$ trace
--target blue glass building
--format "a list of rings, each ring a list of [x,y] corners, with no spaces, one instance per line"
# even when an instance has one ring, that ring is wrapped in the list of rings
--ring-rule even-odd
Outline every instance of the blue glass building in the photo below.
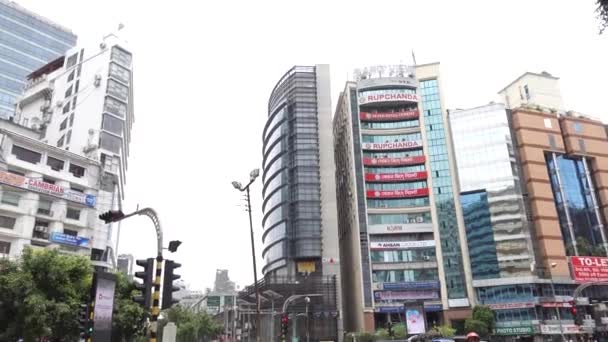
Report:
[[[8,118],[14,115],[16,99],[20,96],[26,84],[26,78],[33,71],[65,54],[65,52],[76,44],[77,36],[70,31],[42,17],[19,6],[15,3],[4,0],[0,0],[0,118]]]

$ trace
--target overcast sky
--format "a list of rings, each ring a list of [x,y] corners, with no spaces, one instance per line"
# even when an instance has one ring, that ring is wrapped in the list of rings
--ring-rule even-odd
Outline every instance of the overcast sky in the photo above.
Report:
[[[229,269],[231,278],[241,286],[253,283],[248,219],[239,194],[229,185],[232,180],[247,181],[250,170],[261,166],[261,134],[265,122],[268,96],[275,83],[291,66],[330,63],[333,104],[353,68],[374,64],[410,62],[413,48],[418,63],[440,61],[445,98],[448,108],[474,107],[498,99],[497,92],[525,71],[547,71],[560,78],[563,97],[567,107],[608,121],[608,67],[608,33],[599,37],[593,0],[429,1],[237,1],[17,0],[21,5],[69,28],[79,36],[79,43],[94,42],[123,22],[134,58],[135,118],[127,178],[125,211],[134,210],[137,205],[154,207],[158,212],[164,228],[166,241],[178,239],[184,242],[177,254],[169,256],[182,264],[182,278],[197,290],[212,287],[216,268]],[[119,251],[142,258],[155,256],[155,236],[151,223],[146,218],[134,218],[124,222]],[[260,178],[251,189],[259,273],[263,264],[261,257],[261,182]]]

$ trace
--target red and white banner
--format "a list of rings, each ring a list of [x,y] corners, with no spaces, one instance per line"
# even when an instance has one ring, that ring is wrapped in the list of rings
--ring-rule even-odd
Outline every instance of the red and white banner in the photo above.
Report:
[[[532,308],[536,305],[535,304],[534,302],[518,302],[514,303],[506,303],[490,304],[486,304],[490,309],[495,310],[515,309],[528,308]]]
[[[418,248],[435,247],[435,240],[423,240],[421,241],[403,241],[381,242],[370,242],[370,249],[375,250],[392,250],[407,249]]]
[[[413,94],[408,91],[410,90],[402,89],[389,89],[391,90],[377,91],[371,91],[362,93],[359,97],[359,104],[365,104],[379,102],[418,102],[418,98],[417,94]]]
[[[568,302],[546,302],[541,304],[541,306],[545,308],[557,308],[555,307],[564,308],[569,308],[573,306]]]
[[[409,110],[411,111],[389,112],[379,112],[375,113],[365,112],[360,112],[360,119],[363,121],[387,121],[408,120],[415,119],[419,118],[419,110]]]
[[[583,282],[608,281],[608,257],[601,257],[587,256],[583,257],[579,256],[573,256],[569,258],[572,266],[572,270],[573,276],[576,281]]]
[[[396,173],[377,174],[375,173],[365,173],[365,180],[371,182],[375,181],[382,182],[386,182],[405,181],[427,179],[427,171],[420,171],[418,172]]]
[[[423,290],[421,291],[376,291],[374,294],[376,300],[398,300],[421,299],[438,299],[439,295],[438,291]]]
[[[391,190],[367,190],[366,194],[367,198],[401,198],[420,197],[429,195],[429,188],[420,188],[418,189]]]
[[[422,147],[422,140],[413,140],[411,141],[399,141],[395,142],[373,143],[363,143],[361,147],[365,150],[397,150],[412,149]]]
[[[423,164],[426,160],[425,156],[412,156],[414,157],[392,158],[377,158],[363,157],[363,164],[366,166],[395,166],[412,165]]]

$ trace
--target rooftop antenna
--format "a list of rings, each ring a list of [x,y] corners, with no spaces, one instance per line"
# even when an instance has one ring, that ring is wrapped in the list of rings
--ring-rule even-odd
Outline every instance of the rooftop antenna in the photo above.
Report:
[[[414,66],[415,66],[417,65],[416,60],[415,54],[413,48],[412,50],[412,57]]]

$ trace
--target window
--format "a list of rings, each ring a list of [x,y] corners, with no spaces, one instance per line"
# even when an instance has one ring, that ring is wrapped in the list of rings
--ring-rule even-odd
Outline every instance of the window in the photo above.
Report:
[[[82,64],[83,61],[84,53],[84,48],[80,50],[80,55],[79,60]]]
[[[62,123],[60,125],[60,130],[65,130],[67,128],[68,118],[64,119]]]
[[[530,98],[530,93],[528,85],[524,85],[524,89],[525,97],[528,101]]]
[[[23,176],[25,176],[25,173],[23,172],[12,169],[9,169],[8,172],[12,174]]]
[[[35,164],[39,163],[41,159],[41,154],[22,147],[15,145],[13,145],[12,152],[16,157],[17,159],[29,162]]]
[[[0,241],[0,254],[9,254],[10,252],[11,243],[6,241]]]
[[[70,103],[69,101],[64,105],[63,110],[63,114],[65,114],[69,112],[70,110]]]
[[[73,113],[70,115],[69,122],[69,126],[72,127],[73,125],[75,113]]]
[[[63,233],[66,235],[74,236],[78,236],[78,232],[73,230],[67,229],[64,228]]]
[[[122,102],[112,98],[108,97],[106,97],[104,107],[104,111],[115,115],[120,117],[124,117],[126,115],[127,109],[126,104]]]
[[[127,101],[128,97],[129,89],[128,87],[124,85],[119,83],[112,79],[111,78],[108,82],[107,89],[107,93],[121,100]]]
[[[129,85],[130,75],[130,71],[126,68],[122,67],[115,63],[110,63],[109,71],[109,75],[114,78],[125,84]]]
[[[67,133],[66,138],[66,144],[69,144],[71,140],[71,131],[70,129]]]
[[[13,229],[16,222],[16,218],[12,217],[4,216],[0,216],[0,228]]]
[[[552,149],[557,149],[555,137],[552,135],[547,136],[549,137],[549,144]]]
[[[77,104],[77,96],[74,96],[73,100],[72,101],[72,109],[74,109],[75,111]]]
[[[66,68],[69,68],[77,64],[77,58],[78,56],[76,52],[75,54],[71,55],[67,60],[66,64]]]
[[[64,135],[58,140],[57,145],[58,147],[62,147],[64,145],[65,135]]]
[[[84,189],[78,187],[73,185],[71,185],[70,188],[72,190],[80,193],[84,193]]]
[[[547,128],[552,128],[552,126],[551,119],[547,118],[545,118],[544,121],[544,126]]]
[[[43,182],[51,184],[55,184],[57,182],[53,179],[47,178],[48,177],[43,177]]]
[[[32,237],[38,239],[43,239],[48,240],[49,236],[48,230],[49,223],[45,221],[37,220],[36,219],[34,226]]]
[[[584,139],[580,139],[578,140],[579,144],[579,147],[582,152],[586,152],[586,147]]]
[[[75,86],[74,93],[75,95],[78,94],[79,88],[79,81],[80,80],[76,81]]]
[[[122,136],[123,128],[123,121],[112,116],[107,114],[103,114],[102,128],[107,131],[115,134],[118,135]]]
[[[102,132],[100,136],[100,147],[103,149],[116,153],[120,153],[120,152],[122,145],[122,139],[112,135],[105,132]]]
[[[75,72],[76,71],[72,71],[69,75],[67,81],[70,82],[74,80]]]
[[[38,214],[49,216],[53,216],[51,214],[51,210],[52,202],[49,200],[43,199],[41,198],[38,205],[38,211],[37,209]]]
[[[85,168],[77,165],[75,164],[70,163],[69,170],[69,172],[73,174],[75,177],[80,178],[84,176],[85,172]]]
[[[582,133],[583,129],[583,127],[581,123],[579,122],[574,122],[573,125],[574,131],[577,133]]]
[[[65,94],[65,98],[67,98],[71,96],[72,94],[72,89],[73,89],[71,85],[66,91]]]
[[[67,218],[75,220],[79,220],[80,218],[80,210],[75,208],[72,208],[68,207],[67,209],[66,216]]]
[[[2,203],[14,206],[19,206],[20,196],[18,193],[12,192],[5,190],[2,195],[1,203],[2,201]]]
[[[131,66],[132,57],[130,53],[116,46],[115,45],[112,49],[111,58],[112,60],[117,62],[124,66],[129,67]]]

